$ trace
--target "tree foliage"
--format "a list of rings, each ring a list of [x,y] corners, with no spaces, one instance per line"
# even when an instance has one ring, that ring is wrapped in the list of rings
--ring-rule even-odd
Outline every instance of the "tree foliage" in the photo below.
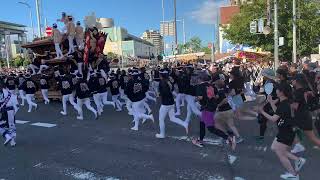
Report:
[[[251,34],[249,25],[252,20],[266,17],[266,13],[267,5],[265,0],[256,0],[251,4],[241,6],[240,13],[233,17],[229,26],[225,27],[225,31],[224,37],[229,40],[234,44],[242,44],[254,47],[260,47],[264,50],[273,52],[274,48],[274,34],[272,33],[268,35],[261,35]],[[298,55],[303,56],[318,52],[316,50],[320,41],[320,3],[310,0],[298,0],[297,7],[298,20],[297,24],[298,28],[297,34],[298,42],[297,41],[298,49]],[[279,6],[278,12],[279,16],[279,37],[284,37],[285,45],[280,47],[280,57],[284,60],[292,59],[292,50],[293,36],[292,29],[293,23],[292,12],[293,6],[292,1],[284,0],[279,0]]]

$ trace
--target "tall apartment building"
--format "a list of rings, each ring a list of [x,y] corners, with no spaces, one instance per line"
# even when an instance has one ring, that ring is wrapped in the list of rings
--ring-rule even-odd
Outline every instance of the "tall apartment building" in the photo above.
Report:
[[[230,4],[233,5],[242,5],[247,3],[251,3],[253,1],[251,0],[230,0]]]
[[[154,45],[158,53],[156,54],[163,54],[164,50],[163,36],[161,36],[160,32],[155,30],[146,30],[143,34],[141,38],[144,40],[148,41]]]

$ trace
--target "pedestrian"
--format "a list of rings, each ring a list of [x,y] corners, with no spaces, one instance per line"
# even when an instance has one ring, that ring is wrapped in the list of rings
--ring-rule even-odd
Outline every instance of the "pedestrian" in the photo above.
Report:
[[[15,111],[13,106],[14,106],[16,102],[15,101],[13,98],[12,94],[7,90],[9,89],[4,88],[4,82],[1,81],[0,84],[0,113],[2,114],[1,119],[7,123],[0,125],[0,134],[5,138],[4,145],[6,145],[10,142],[11,147],[16,145],[16,135],[15,116]]]
[[[297,157],[287,150],[292,146],[295,136],[295,134],[293,129],[295,125],[294,121],[291,116],[290,98],[291,96],[291,87],[280,83],[276,89],[276,93],[279,100],[278,106],[274,103],[277,101],[272,100],[272,96],[268,96],[268,100],[272,107],[274,114],[270,115],[264,111],[264,107],[260,107],[259,111],[264,117],[270,121],[277,123],[278,129],[278,133],[276,137],[271,146],[271,149],[275,152],[279,159],[282,165],[288,172],[280,176],[283,179],[299,179],[298,173],[306,161],[304,158]],[[290,160],[294,160],[295,167],[292,166]]]
[[[120,97],[120,83],[116,75],[117,74],[111,73],[109,77],[110,77],[110,79],[107,84],[107,86],[110,90],[112,97],[112,101],[115,103],[116,107],[116,111],[122,111],[122,104],[119,99]]]
[[[42,73],[42,74],[40,78],[40,87],[41,91],[44,101],[45,104],[49,104],[50,101],[48,97],[48,90],[50,87],[49,83],[48,79],[49,81],[49,76],[46,74]]]
[[[19,72],[18,76],[16,80],[16,83],[18,87],[19,95],[19,96],[21,100],[21,104],[19,105],[24,106],[26,98],[25,93],[25,91],[23,89],[23,85],[25,81],[25,78],[22,72]]]
[[[28,110],[29,114],[32,110],[32,107],[36,107],[34,108],[37,109],[37,104],[33,102],[35,92],[37,91],[37,87],[36,82],[31,79],[31,77],[30,73],[26,73],[25,76],[26,81],[25,81],[23,85],[23,89],[26,93],[26,99],[29,107]]]
[[[144,104],[145,95],[146,97],[145,93],[148,87],[145,85],[139,76],[140,76],[139,72],[136,70],[132,73],[133,79],[128,82],[128,87],[127,91],[128,93],[128,97],[132,103],[132,111],[134,118],[134,126],[130,129],[137,131],[139,126],[139,123],[140,119],[149,119],[153,121],[154,123],[154,118],[152,114],[149,115],[145,114]]]
[[[160,133],[156,134],[156,138],[165,138],[165,119],[168,114],[169,116],[170,121],[175,123],[185,128],[186,132],[187,135],[188,133],[188,123],[183,121],[175,116],[174,99],[172,91],[174,90],[174,87],[172,83],[168,80],[169,78],[169,72],[165,70],[161,71],[160,72],[160,76],[159,91],[159,95],[161,99],[161,106],[159,110],[159,121]]]
[[[90,97],[92,96],[90,90],[88,86],[87,80],[83,78],[84,77],[79,74],[78,75],[79,79],[79,83],[77,85],[76,90],[77,102],[78,114],[77,119],[79,120],[83,120],[83,113],[82,106],[85,105],[87,109],[91,111],[94,115],[94,118],[97,119],[98,115],[96,110],[91,106]]]
[[[60,47],[60,45],[62,41],[62,35],[58,28],[57,24],[53,24],[52,36],[53,38],[54,46],[55,44],[56,58],[54,59],[60,59],[64,57]]]
[[[62,71],[60,71],[59,81],[59,85],[62,96],[62,105],[63,109],[60,113],[65,116],[67,115],[67,102],[69,101],[74,108],[74,109],[78,111],[78,107],[74,100],[74,96],[72,95],[74,87],[73,88],[73,83],[72,83],[70,78]]]
[[[68,21],[67,26],[67,30],[66,34],[68,38],[69,46],[68,55],[73,54],[71,53],[75,52],[74,45],[74,38],[76,34],[76,29],[75,25],[73,21],[73,17],[71,16],[69,16],[67,17]]]
[[[231,133],[227,134],[224,128],[222,131],[222,128],[217,128],[215,120],[216,109],[217,109],[219,102],[219,95],[218,90],[213,84],[209,83],[210,79],[209,75],[206,73],[201,73],[199,77],[200,83],[197,87],[197,93],[196,91],[197,99],[200,103],[201,107],[200,132],[200,136],[198,140],[193,140],[192,143],[200,147],[203,147],[203,141],[206,133],[206,129],[210,132],[216,135],[221,138],[225,141],[225,144],[229,143],[230,147],[231,145],[232,150],[234,150],[236,145],[235,136]],[[216,75],[212,80],[212,82],[217,82],[215,81],[221,80],[220,79],[219,75]]]

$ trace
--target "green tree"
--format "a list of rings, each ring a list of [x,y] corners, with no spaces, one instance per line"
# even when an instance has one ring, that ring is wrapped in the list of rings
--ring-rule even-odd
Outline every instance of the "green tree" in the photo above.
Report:
[[[30,64],[31,64],[30,60],[26,59],[23,61],[23,66],[25,67],[29,65]]]
[[[192,37],[185,45],[186,52],[187,51],[191,53],[200,52],[202,48],[201,43],[202,42],[200,38],[198,37]]]
[[[208,47],[203,47],[201,51],[204,52],[206,53],[204,54],[211,54],[211,49]]]
[[[229,40],[234,44],[242,44],[254,47],[259,47],[264,50],[273,52],[274,48],[273,45],[274,43],[273,38],[274,34],[272,33],[268,35],[258,35],[250,33],[249,25],[252,20],[266,17],[265,16],[267,7],[265,0],[256,0],[251,4],[241,6],[240,13],[233,17],[229,26],[225,27],[225,33],[224,37]],[[298,54],[301,56],[308,55],[312,53],[316,53],[316,49],[319,43],[320,31],[319,25],[320,23],[320,3],[310,0],[304,0],[298,2],[298,15],[299,13],[298,22]],[[284,0],[279,0],[279,36],[285,38],[285,45],[280,47],[280,57],[284,60],[292,59],[292,41],[293,43],[292,26],[293,22],[292,17],[292,1]]]
[[[13,63],[14,67],[18,67],[23,66],[23,64],[24,60],[26,59],[20,56],[17,56],[17,57],[13,59]]]
[[[107,55],[108,58],[110,59],[114,59],[118,58],[118,55],[112,52],[108,52]]]

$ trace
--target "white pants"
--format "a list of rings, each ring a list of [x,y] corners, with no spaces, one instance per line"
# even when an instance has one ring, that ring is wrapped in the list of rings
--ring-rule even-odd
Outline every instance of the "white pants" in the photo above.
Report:
[[[81,118],[83,118],[83,113],[82,106],[85,105],[87,109],[94,113],[95,117],[97,116],[97,112],[91,105],[90,99],[89,98],[81,99],[77,98],[77,105],[79,109],[78,111],[80,119]]]
[[[197,106],[195,101],[195,97],[190,95],[186,95],[187,107],[187,117],[185,121],[185,122],[189,123],[190,122],[192,113],[197,115],[197,116],[201,117],[201,113]]]
[[[151,100],[155,102],[156,102],[156,98],[152,97],[153,96],[149,95],[153,93],[150,91],[148,91],[144,94],[146,94],[146,99]]]
[[[128,111],[129,116],[130,115],[133,115],[132,110],[132,101],[128,98],[126,96],[126,107]]]
[[[19,108],[18,107],[19,104],[18,101],[18,96],[16,94],[16,90],[9,90],[10,94],[11,92],[11,98],[13,99],[13,103],[14,111],[16,114]]]
[[[77,63],[78,71],[79,74],[83,75],[82,69],[83,63]]]
[[[74,49],[73,39],[74,41],[74,36],[68,36],[69,45],[69,49],[68,54],[70,54],[76,51]]]
[[[149,114],[151,113],[151,109],[147,102],[147,98],[146,97],[143,101],[144,108],[148,111],[148,115]]]
[[[13,138],[16,138],[16,128],[14,120],[15,120],[15,114],[14,110],[9,110],[11,111],[7,111],[8,123],[8,128],[0,128],[0,135],[10,134]]]
[[[24,106],[26,98],[24,90],[19,90],[19,95],[22,102],[21,103],[22,106]]]
[[[103,109],[102,98],[100,98],[100,94],[93,94],[93,98],[96,106],[97,107],[97,111],[99,115],[103,112]]]
[[[149,115],[145,114],[144,104],[144,100],[143,100],[136,102],[132,102],[132,111],[134,118],[134,128],[138,129],[139,124],[139,120],[142,119],[151,119],[152,117],[152,115]]]
[[[170,121],[182,126],[185,128],[187,128],[188,125],[189,124],[176,117],[175,116],[174,109],[174,105],[161,105],[159,112],[159,120],[160,134],[164,136],[165,136],[165,119],[168,114],[169,116]]]
[[[58,59],[63,57],[63,54],[60,48],[60,44],[59,43],[55,43],[55,48],[57,57],[56,58]]]
[[[102,77],[105,78],[106,82],[108,82],[108,78],[106,73],[102,68],[100,71]]]
[[[40,68],[37,74],[41,74],[43,70],[45,70],[49,68],[49,66],[45,65],[40,65]]]
[[[33,106],[36,107],[37,107],[37,104],[32,101],[34,98],[34,94],[26,94],[26,99],[29,106],[28,111],[29,112],[31,112]]]
[[[114,102],[108,101],[108,92],[107,91],[103,93],[99,93],[100,97],[101,101],[102,99],[102,104],[105,105],[112,105],[112,106],[116,104],[112,103]]]
[[[185,94],[179,93],[178,93],[176,97],[176,110],[177,114],[181,114],[181,106],[184,106],[185,96]]]
[[[155,90],[157,97],[159,93],[159,83],[161,82],[157,81],[153,81],[152,85],[154,92]]]
[[[44,101],[45,99],[45,104],[49,104],[50,100],[48,98],[48,89],[41,89],[41,91]]]
[[[115,104],[117,108],[117,110],[122,110],[122,104],[119,99],[120,95],[119,94],[117,95],[112,95],[112,100]]]
[[[67,114],[67,102],[69,101],[72,106],[73,104],[74,109],[78,111],[79,109],[78,105],[74,102],[74,98],[72,94],[67,94],[69,95],[63,95],[62,97],[63,113],[66,114]]]
[[[37,70],[40,68],[34,65],[35,64],[31,64],[27,66],[32,70],[32,74],[35,75],[36,74],[36,70]]]

